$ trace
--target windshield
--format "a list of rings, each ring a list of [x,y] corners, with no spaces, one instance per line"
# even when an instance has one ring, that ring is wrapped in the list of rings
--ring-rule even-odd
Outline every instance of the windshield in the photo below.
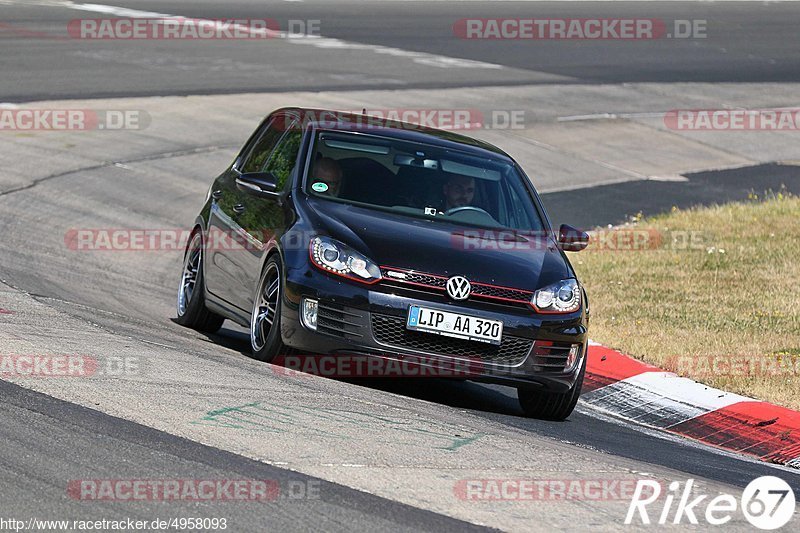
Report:
[[[323,131],[316,135],[310,169],[306,182],[306,192],[312,196],[413,216],[473,226],[531,231],[541,231],[544,227],[528,191],[514,166],[506,162],[434,146],[374,135]]]

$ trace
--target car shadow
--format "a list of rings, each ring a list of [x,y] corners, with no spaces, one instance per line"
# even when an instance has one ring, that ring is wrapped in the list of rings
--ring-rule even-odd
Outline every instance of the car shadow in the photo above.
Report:
[[[433,378],[385,378],[379,379],[369,378],[342,380],[355,384],[400,395],[437,403],[460,409],[467,409],[516,416],[524,416],[516,397],[516,390],[510,387],[492,386],[464,380]]]
[[[731,458],[725,455],[708,452],[704,447],[678,441],[650,432],[644,432],[634,424],[619,420],[614,421],[579,408],[566,421],[556,422],[525,418],[516,399],[516,391],[512,388],[498,385],[434,378],[367,379],[367,378],[338,380],[355,385],[447,406],[456,409],[474,411],[473,415],[501,424],[518,431],[535,433],[538,437],[546,437],[563,444],[610,454],[653,465],[667,465],[674,470],[692,476],[701,476],[743,487],[756,477],[765,475],[765,467],[757,461],[740,460],[735,462],[735,468],[731,468]],[[249,357],[249,335],[245,329],[228,322],[217,334],[207,335],[209,341]],[[798,486],[796,480],[789,479],[790,483]]]
[[[214,333],[202,333],[209,342],[221,346],[239,353],[247,357],[251,357],[251,349],[249,335],[245,329],[226,320],[223,328]]]
[[[449,406],[454,408],[474,410],[521,417],[523,414],[516,397],[516,390],[510,387],[483,384],[464,380],[435,378],[416,378],[400,377],[398,378],[329,378],[355,385]],[[249,333],[238,325],[226,322],[224,327],[214,334],[205,334],[208,341],[249,357],[251,353]]]

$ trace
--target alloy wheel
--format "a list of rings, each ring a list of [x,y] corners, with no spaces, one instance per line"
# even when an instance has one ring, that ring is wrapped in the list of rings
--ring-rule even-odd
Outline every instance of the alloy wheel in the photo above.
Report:
[[[280,275],[277,267],[274,263],[270,263],[262,277],[255,300],[253,312],[251,318],[251,342],[253,350],[257,352],[262,350],[266,344],[275,321],[277,308],[280,297]]]
[[[187,251],[184,261],[184,266],[179,289],[177,307],[178,316],[184,316],[193,297],[201,266],[202,256],[202,236],[198,233],[193,238]]]

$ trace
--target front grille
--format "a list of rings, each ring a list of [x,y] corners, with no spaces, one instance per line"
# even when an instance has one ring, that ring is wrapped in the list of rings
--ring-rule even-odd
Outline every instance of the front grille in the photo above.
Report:
[[[533,361],[538,370],[543,371],[562,371],[565,369],[570,350],[573,345],[564,343],[555,343],[551,341],[536,341],[533,350]]]
[[[317,331],[343,338],[350,336],[355,337],[363,337],[362,324],[363,314],[356,313],[351,309],[346,309],[342,306],[321,300],[318,304]]]
[[[523,303],[527,305],[531,300],[532,296],[532,292],[508,288],[492,286],[491,285],[473,284],[472,290],[472,294],[492,298],[498,298],[506,300],[511,300]]]
[[[447,281],[446,278],[424,274],[416,273],[407,273],[404,281],[408,283],[412,283],[445,290]]]
[[[387,286],[414,289],[440,295],[446,294],[446,286],[448,278],[432,274],[423,273],[392,267],[381,267],[384,278],[383,284]],[[484,299],[494,303],[519,307],[527,307],[531,301],[533,292],[524,290],[498,286],[476,282],[471,282],[471,291],[470,298]],[[398,278],[387,274],[391,272],[400,273],[403,277]]]
[[[516,366],[524,361],[531,349],[533,342],[528,339],[504,335],[500,345],[494,345],[415,331],[408,330],[405,326],[406,322],[404,318],[372,313],[371,318],[373,334],[375,338],[379,343],[394,347],[398,347],[426,353],[450,357],[467,358],[477,358],[484,362],[501,365]]]

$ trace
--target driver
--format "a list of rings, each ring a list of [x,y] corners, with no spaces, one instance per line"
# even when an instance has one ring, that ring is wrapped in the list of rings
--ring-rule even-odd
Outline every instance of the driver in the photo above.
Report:
[[[441,211],[446,212],[451,209],[460,207],[471,206],[475,193],[475,179],[469,176],[457,175],[452,175],[443,186],[443,193],[444,197],[441,206]]]
[[[323,194],[334,197],[338,197],[340,192],[343,173],[341,167],[337,161],[328,157],[318,157],[313,167],[312,180],[316,183],[323,183],[329,187]]]

